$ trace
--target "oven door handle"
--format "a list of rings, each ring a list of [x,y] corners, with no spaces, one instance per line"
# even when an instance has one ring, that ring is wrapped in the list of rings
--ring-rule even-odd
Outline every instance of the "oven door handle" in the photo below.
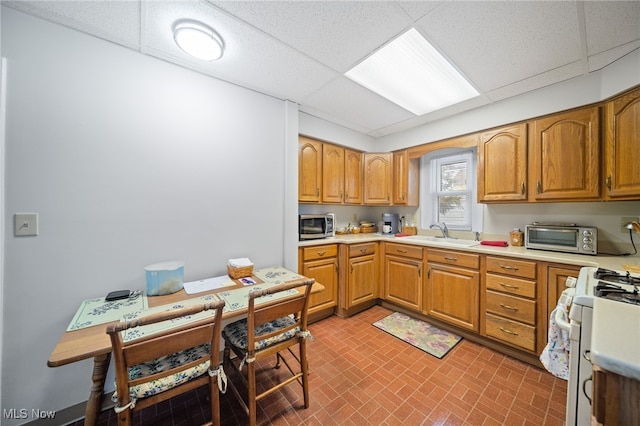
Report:
[[[557,325],[563,330],[567,332],[571,331],[570,330],[570,324],[567,317],[565,310],[561,309],[555,309],[555,313],[554,318]]]

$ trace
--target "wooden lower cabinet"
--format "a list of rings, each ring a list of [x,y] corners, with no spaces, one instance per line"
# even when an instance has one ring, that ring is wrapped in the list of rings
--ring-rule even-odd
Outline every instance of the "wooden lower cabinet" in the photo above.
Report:
[[[568,277],[573,277],[577,278],[580,270],[582,266],[564,265],[549,265],[547,268],[547,319],[549,318],[551,313],[555,308],[562,293],[566,288],[566,282]]]
[[[307,277],[314,279],[325,287],[325,291],[310,295],[309,304],[309,314],[312,315],[318,312],[326,310],[330,312],[335,309],[338,303],[338,244],[330,244],[326,245],[314,246],[299,248],[299,273]]]
[[[422,294],[424,278],[424,265],[422,248],[403,244],[385,243],[384,286],[384,298],[388,301],[415,311],[422,312]]]
[[[541,341],[539,289],[537,278],[537,270],[538,266],[535,262],[503,257],[486,256],[485,261],[486,269],[483,294],[484,300],[484,335],[503,343],[535,353],[542,350]]]
[[[427,255],[428,263],[424,313],[433,317],[471,331],[479,331],[479,292],[480,286],[479,255],[454,251],[431,249],[427,249]]]
[[[638,403],[640,400],[640,381],[601,369],[595,366],[593,368],[593,382],[592,425],[636,425],[640,424],[640,411]]]
[[[349,256],[347,270],[347,274],[345,306],[348,310],[362,303],[375,301],[378,296],[377,286],[378,276],[378,258],[376,250],[377,243],[366,243],[349,246]]]

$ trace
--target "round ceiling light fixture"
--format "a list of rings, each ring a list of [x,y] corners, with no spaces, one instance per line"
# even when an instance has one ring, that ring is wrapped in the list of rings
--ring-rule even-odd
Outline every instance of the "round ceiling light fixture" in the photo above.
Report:
[[[177,45],[186,53],[196,58],[208,61],[214,61],[220,59],[224,52],[224,42],[220,36],[210,27],[197,21],[189,20],[180,20],[175,23],[173,27],[174,39]]]

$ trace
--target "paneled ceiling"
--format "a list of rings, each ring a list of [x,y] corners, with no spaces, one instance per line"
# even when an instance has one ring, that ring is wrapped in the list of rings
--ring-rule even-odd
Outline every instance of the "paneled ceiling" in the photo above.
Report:
[[[375,137],[383,136],[598,70],[640,47],[640,1],[311,1],[166,1],[154,0],[14,1],[2,0],[3,5],[61,24],[140,52],[277,98],[298,103],[300,110]],[[344,77],[345,72],[382,46],[412,27],[416,28],[468,78],[481,96],[422,116],[416,116]],[[224,58],[214,62],[202,62],[188,57],[174,44],[171,29],[174,21],[185,18],[199,20],[214,28],[224,39],[226,46]]]

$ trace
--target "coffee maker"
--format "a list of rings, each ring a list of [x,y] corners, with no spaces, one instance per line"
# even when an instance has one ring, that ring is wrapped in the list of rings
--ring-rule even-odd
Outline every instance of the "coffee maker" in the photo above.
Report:
[[[387,213],[382,215],[382,233],[385,235],[393,235],[399,232],[399,218],[398,214]]]

